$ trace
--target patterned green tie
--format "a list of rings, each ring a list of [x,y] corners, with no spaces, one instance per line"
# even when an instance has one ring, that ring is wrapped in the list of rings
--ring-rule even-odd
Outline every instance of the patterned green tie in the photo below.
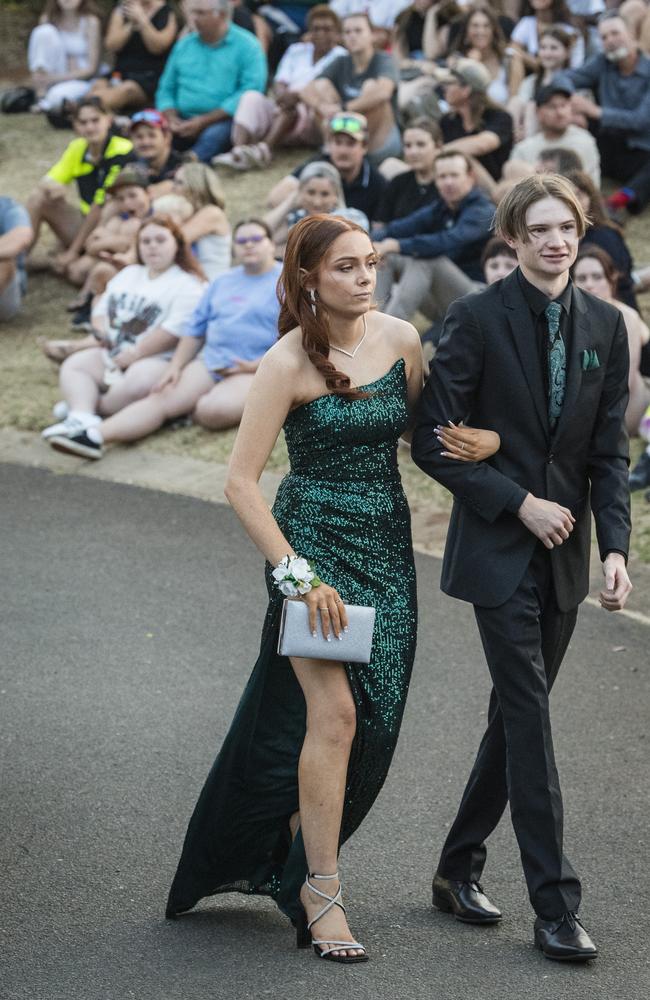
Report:
[[[548,414],[551,430],[555,429],[562,407],[564,399],[566,382],[566,355],[565,346],[560,331],[561,304],[552,301],[544,310],[548,325],[549,347],[549,383]]]

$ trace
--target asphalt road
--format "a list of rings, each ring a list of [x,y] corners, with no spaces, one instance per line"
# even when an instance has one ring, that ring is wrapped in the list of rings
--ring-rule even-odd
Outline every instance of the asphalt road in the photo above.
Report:
[[[553,696],[555,741],[565,797],[567,850],[584,881],[583,919],[602,950],[598,961],[584,968],[552,964],[532,949],[532,920],[510,822],[504,819],[492,842],[484,885],[506,914],[499,928],[468,928],[431,909],[429,887],[435,856],[453,816],[485,717],[488,683],[470,609],[439,594],[437,560],[418,557],[422,626],[414,680],[394,767],[372,813],[342,854],[341,866],[352,926],[373,956],[369,964],[344,969],[295,950],[289,925],[270,901],[232,895],[204,903],[198,911],[170,924],[163,919],[164,902],[191,809],[256,656],[265,599],[261,560],[227,508],[166,494],[8,465],[0,466],[1,551],[0,614],[1,621],[0,996],[4,1000],[240,1000],[265,997],[464,1000],[468,998],[634,1000],[648,997],[648,956],[647,734],[649,629],[586,606]]]

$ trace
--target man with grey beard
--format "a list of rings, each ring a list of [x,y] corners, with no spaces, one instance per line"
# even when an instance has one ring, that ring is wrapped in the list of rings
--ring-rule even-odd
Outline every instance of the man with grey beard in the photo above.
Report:
[[[566,71],[555,79],[569,79],[577,90],[591,90],[596,100],[576,93],[572,101],[574,112],[585,116],[596,138],[600,153],[603,174],[624,184],[607,199],[609,208],[616,213],[626,210],[637,215],[650,200],[650,59],[641,53],[625,22],[615,10],[602,15],[597,26],[604,51],[589,59],[582,67]]]

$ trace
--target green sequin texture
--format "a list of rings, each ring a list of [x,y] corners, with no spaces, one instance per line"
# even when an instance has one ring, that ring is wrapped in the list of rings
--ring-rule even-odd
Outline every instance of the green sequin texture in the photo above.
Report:
[[[295,551],[313,561],[320,578],[337,589],[346,603],[375,606],[376,617],[371,664],[344,664],[356,706],[357,726],[348,772],[341,831],[341,844],[352,834],[372,806],[385,780],[398,736],[414,658],[416,637],[416,588],[408,508],[397,468],[397,443],[408,422],[404,361],[400,359],[384,376],[367,386],[370,396],[352,402],[333,395],[323,396],[289,413],[284,427],[292,469],[280,485],[272,512]],[[288,819],[298,808],[298,763],[305,732],[305,701],[289,660],[276,654],[282,597],[266,567],[269,603],[262,633],[260,653],[233,720],[195,807],[169,898],[169,913],[187,911],[203,896],[234,891],[272,896],[285,913],[295,919],[299,909],[298,894],[308,868],[300,830],[292,843]]]

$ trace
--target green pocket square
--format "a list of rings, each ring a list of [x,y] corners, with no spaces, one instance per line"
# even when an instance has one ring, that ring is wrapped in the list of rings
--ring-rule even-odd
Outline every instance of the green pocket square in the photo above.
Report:
[[[598,369],[600,366],[600,362],[596,350],[583,350],[581,354],[581,365],[583,372]]]

